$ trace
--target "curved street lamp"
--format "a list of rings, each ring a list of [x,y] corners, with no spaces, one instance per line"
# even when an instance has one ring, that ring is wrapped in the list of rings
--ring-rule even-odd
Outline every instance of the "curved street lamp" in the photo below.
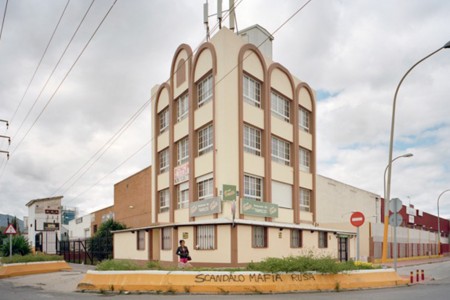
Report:
[[[439,206],[439,201],[442,195],[445,193],[450,191],[450,189],[446,189],[448,190],[444,190],[439,196],[437,200],[437,206],[438,224],[438,253],[440,256],[441,252],[441,241],[440,236],[441,238],[440,223]]]
[[[386,175],[389,165],[387,165],[384,172],[384,190],[383,188],[385,200],[384,211],[384,215],[389,214],[389,207],[386,203]],[[408,158],[413,156],[413,154],[411,153],[408,153],[398,156],[392,160],[392,163],[398,159],[401,158]]]
[[[389,154],[388,163],[388,172],[386,193],[385,204],[390,198],[391,179],[393,148],[394,130],[396,105],[397,95],[400,87],[404,80],[411,71],[419,64],[430,57],[437,53],[443,49],[447,49],[450,48],[450,41],[443,46],[431,53],[426,56],[414,64],[404,75],[401,79],[396,89],[394,96],[393,103],[392,116],[390,138]],[[385,213],[384,220],[384,230],[382,258],[382,262],[385,263],[387,259],[387,237],[388,233],[389,217]]]

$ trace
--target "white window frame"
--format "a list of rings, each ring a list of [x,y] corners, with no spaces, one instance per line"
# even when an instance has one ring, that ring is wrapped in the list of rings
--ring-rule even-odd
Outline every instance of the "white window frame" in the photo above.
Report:
[[[291,232],[291,248],[302,248],[303,246],[303,233],[301,229],[292,229]]]
[[[262,156],[261,155],[262,133],[261,130],[255,127],[245,124],[244,127],[244,132],[243,136],[244,140],[244,151],[258,156]]]
[[[262,202],[263,200],[263,178],[246,174],[244,176],[244,198]]]
[[[196,245],[198,245],[197,249],[195,250],[214,250],[216,247],[216,233],[215,226],[213,225],[202,225],[196,227]]]
[[[243,80],[243,93],[244,101],[252,105],[257,107],[261,107],[261,83],[253,78],[247,75],[244,75]]]
[[[159,191],[159,211],[160,213],[168,211],[170,208],[170,196],[169,189],[166,189]]]
[[[198,154],[199,156],[209,152],[212,151],[213,147],[213,128],[212,124],[198,130]]]
[[[171,250],[172,248],[172,228],[170,227],[166,227],[161,229],[162,233],[161,234],[161,250]]]
[[[308,110],[300,106],[299,109],[299,126],[302,130],[306,132],[310,132],[310,126],[311,116],[311,112]]]
[[[300,188],[299,196],[300,200],[299,198],[300,211],[309,212],[311,211],[311,190]]]
[[[169,124],[169,110],[170,109],[166,108],[159,113],[159,123],[160,133],[162,133],[168,130]]]
[[[177,187],[177,209],[180,209],[189,208],[189,183],[187,182],[180,184]]]
[[[160,174],[164,173],[169,171],[170,162],[169,161],[169,148],[166,148],[159,152],[159,160]]]
[[[200,107],[212,100],[213,90],[212,74],[209,74],[208,76],[197,83],[197,91],[198,103],[198,107]]]
[[[207,175],[201,177],[197,179],[197,191],[198,201],[213,197],[214,193],[214,183],[212,175]]]
[[[189,106],[189,100],[188,93],[186,93],[178,98],[177,103],[177,122],[181,121],[182,120],[188,116]]]
[[[268,244],[267,240],[268,236],[267,227],[259,226],[253,226],[252,235],[252,248],[267,248],[267,244]]]
[[[189,161],[189,142],[188,137],[182,139],[177,142],[177,165],[181,165]]]
[[[290,100],[289,100],[277,93],[273,91],[271,93],[271,107],[272,115],[285,121],[289,123],[290,121]]]
[[[274,161],[285,165],[290,166],[290,149],[291,147],[290,142],[281,139],[274,136],[272,136],[272,161]]]
[[[301,147],[299,149],[299,156],[300,170],[306,172],[310,173],[311,167],[311,151],[305,148]]]

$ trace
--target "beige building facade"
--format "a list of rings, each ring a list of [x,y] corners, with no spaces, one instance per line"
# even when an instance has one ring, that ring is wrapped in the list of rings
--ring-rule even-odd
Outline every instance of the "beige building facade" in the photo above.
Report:
[[[152,89],[153,164],[151,170],[151,218],[148,226],[130,228],[114,234],[114,257],[144,260],[157,260],[167,263],[177,263],[175,252],[179,241],[184,238],[196,265],[213,265],[236,266],[270,257],[278,257],[303,254],[328,255],[345,259],[351,256],[353,231],[342,231],[317,225],[316,212],[315,118],[316,114],[314,92],[309,85],[293,76],[287,68],[273,61],[266,43],[264,53],[251,42],[253,36],[265,35],[270,44],[273,38],[261,27],[256,25],[248,30],[241,31],[242,37],[224,27],[209,41],[203,44],[195,51],[188,45],[182,43],[174,53],[168,81]]]

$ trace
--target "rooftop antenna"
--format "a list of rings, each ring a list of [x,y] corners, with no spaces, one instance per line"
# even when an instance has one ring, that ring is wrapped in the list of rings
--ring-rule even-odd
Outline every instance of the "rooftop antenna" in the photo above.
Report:
[[[204,21],[203,21],[205,25],[206,29],[206,40],[209,41],[210,37],[210,33],[208,17],[208,2],[206,1],[207,2],[203,4],[203,17]]]
[[[235,27],[235,11],[234,0],[229,0],[229,29],[233,31],[234,31]]]
[[[219,24],[219,29],[223,28],[222,27],[222,0],[217,0],[217,17]]]

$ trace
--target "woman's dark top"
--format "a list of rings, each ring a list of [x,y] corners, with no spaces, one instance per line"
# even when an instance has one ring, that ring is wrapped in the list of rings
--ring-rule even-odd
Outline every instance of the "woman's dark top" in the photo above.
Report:
[[[180,246],[177,249],[176,254],[180,256],[180,258],[187,258],[189,255],[189,251],[187,247],[185,245],[184,247]]]

